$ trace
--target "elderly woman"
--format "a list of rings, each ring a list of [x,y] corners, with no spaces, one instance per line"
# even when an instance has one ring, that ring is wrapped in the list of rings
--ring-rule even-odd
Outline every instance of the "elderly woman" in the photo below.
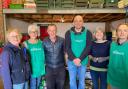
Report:
[[[92,58],[92,60],[90,60],[90,71],[92,79],[93,85],[93,89],[107,89],[107,68],[109,61],[109,57],[110,43],[112,43],[104,39],[105,37],[105,36],[104,32],[102,28],[97,28],[94,34],[95,39],[96,40],[92,42],[92,46],[91,49],[90,54]]]
[[[17,29],[11,29],[7,31],[6,37],[8,42],[4,47],[3,51],[1,55],[2,61],[2,66],[1,70],[2,76],[4,87],[4,89],[28,89],[27,84],[27,83],[29,76],[29,68],[26,68],[26,64],[29,64],[25,62],[28,62],[26,55],[25,48],[24,48],[19,45],[21,40],[21,35]]]
[[[44,51],[43,47],[42,42],[41,40],[37,39],[38,33],[38,29],[36,25],[32,24],[30,25],[29,25],[28,29],[28,33],[30,37],[30,39],[24,42],[25,45],[28,50],[30,58],[31,69],[32,71],[30,82],[30,89],[37,89],[39,88],[40,80],[41,82],[41,77],[45,74],[45,70],[44,57]]]
[[[116,42],[112,42],[110,50],[110,59],[108,67],[108,82],[111,86],[111,89],[128,89],[128,39],[127,41],[128,37],[128,24],[123,24],[119,25],[116,31],[117,31],[117,40]]]

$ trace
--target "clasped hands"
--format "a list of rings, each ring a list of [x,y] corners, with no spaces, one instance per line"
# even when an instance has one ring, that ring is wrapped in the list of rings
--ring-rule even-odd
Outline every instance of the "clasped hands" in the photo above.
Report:
[[[76,66],[80,66],[81,64],[81,60],[79,58],[75,58],[73,61]]]

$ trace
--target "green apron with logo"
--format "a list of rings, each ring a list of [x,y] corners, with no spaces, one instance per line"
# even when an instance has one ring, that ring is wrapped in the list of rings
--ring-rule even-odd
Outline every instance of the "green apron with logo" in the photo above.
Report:
[[[27,41],[26,40],[27,46],[27,48],[29,52],[30,56],[30,60],[32,71],[32,77],[37,78],[35,77],[39,77],[45,74],[45,58],[44,51],[42,43],[42,41],[38,40],[38,42],[34,44],[32,44]]]
[[[114,41],[111,45],[110,54],[110,58],[108,68],[108,78],[107,76],[108,80],[108,83],[113,86],[118,87],[120,89],[128,89],[128,42],[126,42],[121,45],[119,45],[115,42]]]
[[[81,56],[81,55],[83,51],[86,46],[86,39],[87,29],[84,30],[84,31],[79,34],[74,34],[76,33],[72,31],[70,32],[71,36],[71,48],[73,52],[77,59],[78,58]],[[88,57],[87,57],[81,61],[82,66],[83,65],[87,65],[88,61]]]

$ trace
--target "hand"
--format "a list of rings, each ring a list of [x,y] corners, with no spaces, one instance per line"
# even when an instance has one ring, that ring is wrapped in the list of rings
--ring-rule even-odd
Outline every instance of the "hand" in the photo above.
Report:
[[[80,66],[81,64],[81,60],[79,58],[75,58],[73,61],[76,66]]]

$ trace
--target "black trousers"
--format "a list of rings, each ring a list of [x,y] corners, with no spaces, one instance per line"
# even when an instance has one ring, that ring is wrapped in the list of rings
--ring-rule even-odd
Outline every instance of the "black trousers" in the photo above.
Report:
[[[65,68],[64,67],[58,68],[54,68],[46,67],[46,79],[47,89],[64,89],[65,77]]]

